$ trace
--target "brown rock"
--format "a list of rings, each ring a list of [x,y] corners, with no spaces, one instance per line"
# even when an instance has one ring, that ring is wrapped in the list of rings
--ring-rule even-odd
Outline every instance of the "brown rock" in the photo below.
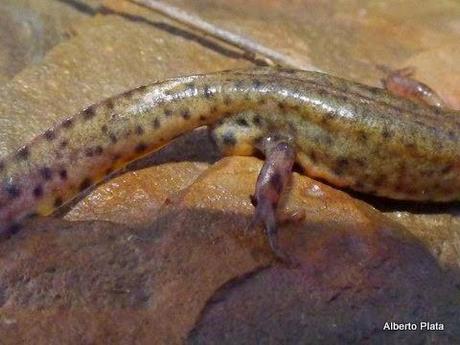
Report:
[[[261,229],[247,229],[254,209],[249,202],[261,161],[251,158],[227,158],[204,170],[217,156],[203,136],[192,134],[188,139],[133,165],[117,178],[94,189],[66,211],[65,220],[49,218],[31,221],[24,230],[0,246],[0,344],[71,344],[94,343],[150,344],[203,343],[358,343],[459,343],[459,271],[458,204],[432,214],[431,208],[419,214],[402,214],[396,203],[384,201],[394,212],[387,216],[367,204],[309,178],[295,175],[279,213],[287,221],[280,228],[280,243],[301,265],[295,269],[276,263]],[[239,51],[211,40],[149,11],[123,1],[105,1],[106,11],[78,25],[75,37],[53,48],[41,63],[24,70],[0,90],[0,153],[5,155],[58,120],[104,98],[141,84],[176,75],[250,66]],[[458,24],[459,5],[442,6],[436,1],[389,2],[381,6],[360,2],[317,2],[243,1],[216,1],[173,2],[223,27],[245,34],[300,61],[348,78],[377,84],[381,76],[374,65],[385,64],[395,67],[416,65],[423,80],[441,90],[443,95],[456,105]],[[382,332],[385,322],[444,322],[444,332]],[[202,162],[152,166],[172,160]]]
[[[444,323],[445,331],[429,335],[434,342],[445,343],[458,338],[458,292],[451,275],[441,271],[432,255],[405,229],[369,206],[317,181],[295,174],[287,196],[281,209],[281,214],[291,214],[300,209],[305,210],[305,218],[296,218],[280,227],[280,244],[301,264],[297,269],[275,262],[261,229],[247,229],[253,209],[249,201],[261,162],[257,159],[232,157],[221,161],[209,169],[171,203],[165,205],[150,225],[128,228],[108,222],[66,222],[58,220],[41,221],[0,245],[0,280],[2,284],[2,320],[0,330],[9,345],[20,335],[26,343],[78,343],[83,339],[89,343],[126,342],[179,344],[185,340],[191,343],[251,343],[263,342],[300,343],[322,340],[326,342],[362,342],[387,338],[387,333],[381,332],[386,322],[430,321]],[[426,334],[399,333],[394,336],[397,341],[424,340]]]

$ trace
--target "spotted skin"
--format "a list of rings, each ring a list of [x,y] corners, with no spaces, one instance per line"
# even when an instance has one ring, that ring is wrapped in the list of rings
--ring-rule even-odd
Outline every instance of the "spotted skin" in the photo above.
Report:
[[[253,70],[231,71],[175,78],[134,89],[92,106],[49,129],[7,157],[0,159],[0,233],[17,227],[18,222],[30,215],[46,215],[110,173],[143,156],[164,146],[177,136],[204,125],[214,126],[216,140],[228,153],[237,154],[241,153],[252,154],[260,140],[274,133],[288,133],[292,136],[298,162],[309,176],[322,178],[334,185],[396,199],[443,201],[460,200],[460,114],[414,103],[391,95],[384,90],[370,87],[320,73],[283,69],[260,68]]]
[[[252,225],[263,223],[266,231],[269,243],[276,256],[285,262],[290,263],[292,259],[278,246],[277,234],[278,230],[276,213],[281,195],[287,184],[295,161],[295,150],[292,137],[288,135],[273,134],[263,138],[258,144],[259,149],[264,153],[266,158],[257,180],[256,185],[255,193],[252,200],[256,208],[254,219]]]

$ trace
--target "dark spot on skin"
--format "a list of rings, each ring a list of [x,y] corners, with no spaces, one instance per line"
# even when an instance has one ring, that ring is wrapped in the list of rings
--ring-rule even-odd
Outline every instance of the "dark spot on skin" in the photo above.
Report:
[[[88,177],[84,179],[81,183],[79,187],[79,190],[82,191],[86,189],[91,186],[92,182],[90,178]]]
[[[235,83],[235,88],[237,89],[241,89],[243,87],[244,83],[244,81],[242,80],[237,80]]]
[[[49,141],[51,141],[55,139],[56,138],[55,133],[53,129],[50,129],[46,130],[44,134],[44,138]]]
[[[414,151],[416,149],[416,145],[412,142],[408,142],[404,144],[407,149],[411,151]]]
[[[321,88],[317,89],[317,91],[318,95],[322,97],[326,97],[328,94],[326,90]]]
[[[375,95],[380,93],[382,89],[373,87],[369,87],[368,89],[371,93]]]
[[[321,117],[321,123],[324,125],[322,126],[327,126],[329,122],[334,116],[335,115],[333,111],[329,111],[323,114],[325,115]]]
[[[60,144],[60,147],[63,148],[67,147],[68,143],[68,141],[67,140],[63,140]]]
[[[71,118],[67,118],[69,119],[65,119],[62,123],[62,127],[68,129],[72,127],[73,125],[73,119]]]
[[[204,95],[206,98],[210,98],[210,97],[214,96],[214,94],[212,90],[211,91],[210,86],[206,85],[204,87]]]
[[[85,151],[85,155],[88,157],[92,157],[94,155],[93,148],[86,148]]]
[[[62,169],[59,171],[59,175],[62,180],[67,180],[68,176],[67,170],[66,169]]]
[[[135,132],[137,135],[141,135],[144,134],[144,130],[142,126],[138,125],[135,130]]]
[[[83,111],[82,114],[84,120],[88,120],[94,117],[95,115],[95,111],[94,107],[89,107]]]
[[[116,136],[112,133],[108,135],[110,136],[109,137],[110,139],[113,144],[117,143],[118,140]]]
[[[265,98],[261,98],[258,100],[258,104],[260,105],[264,105],[266,103],[266,99]]]
[[[171,112],[173,111],[167,108],[165,108],[164,111],[165,116],[167,117],[171,116],[173,112]]]
[[[191,91],[192,91],[196,88],[194,83],[192,82],[187,83],[185,85],[185,89]]]
[[[342,175],[349,165],[349,161],[345,158],[340,158],[338,159],[337,159],[334,170],[335,174],[339,176]]]
[[[11,183],[7,183],[4,188],[7,194],[13,199],[18,197],[21,195],[21,191],[19,187],[16,185]]]
[[[99,145],[95,147],[94,150],[94,154],[97,155],[101,155],[103,153],[103,149],[102,146]]]
[[[218,110],[217,106],[212,106],[210,110],[211,113],[216,113]]]
[[[16,156],[18,160],[27,160],[29,156],[30,152],[29,153],[29,148],[27,146],[23,146],[23,147],[19,149]]]
[[[121,157],[121,156],[117,154],[112,156],[112,160],[114,163],[118,161]]]
[[[270,179],[270,184],[277,194],[280,194],[282,190],[282,182],[281,175],[277,172],[273,174]]]
[[[345,103],[348,102],[348,97],[345,95],[340,95],[338,98],[343,102]]]
[[[274,141],[272,142],[277,142],[281,141],[282,137],[280,134],[276,133],[276,134],[269,136],[272,138],[270,139]]]
[[[106,175],[110,175],[113,171],[113,167],[109,167],[109,169],[108,167],[105,173]]]
[[[449,132],[448,130],[448,136],[450,140],[455,140],[456,138],[456,136],[454,131],[450,130]]]
[[[55,201],[54,202],[54,207],[56,208],[60,207],[63,203],[63,199],[60,197],[56,197]]]
[[[35,198],[41,198],[43,195],[43,189],[41,185],[37,185],[33,190],[33,194]]]
[[[296,104],[289,107],[292,107],[290,108],[296,111],[297,112],[298,112],[302,109],[301,108],[298,104]]]
[[[392,137],[394,134],[386,127],[384,127],[381,134],[383,138],[387,139],[388,138]]]
[[[259,126],[260,126],[262,121],[260,115],[256,115],[255,117],[254,115],[253,121],[254,125]]]
[[[159,118],[155,118],[153,121],[153,127],[156,129],[160,128],[160,122]]]
[[[434,108],[434,112],[437,116],[438,115],[442,114],[442,110],[443,111],[440,107],[436,107]]]
[[[287,107],[285,103],[281,102],[277,102],[279,103],[277,104],[279,109],[282,111],[285,111]]]
[[[227,95],[228,96],[225,96],[223,101],[226,106],[229,106],[232,102],[231,97]]]
[[[363,131],[359,131],[357,134],[357,136],[358,140],[359,140],[364,143],[367,142],[368,138],[368,135]]]
[[[102,133],[107,134],[108,132],[108,127],[106,125],[102,125],[104,126],[101,126],[101,129]]]
[[[98,146],[87,148],[85,150],[85,154],[87,157],[91,157],[95,156],[100,155],[103,153],[103,149],[99,144]]]
[[[229,146],[234,146],[236,143],[236,139],[233,133],[232,132],[228,132],[224,134],[222,139],[224,144],[224,145]]]
[[[52,179],[52,170],[48,167],[44,167],[39,170],[40,172],[40,174],[44,180],[48,181]]]
[[[240,126],[244,127],[248,127],[249,125],[246,119],[244,118],[238,118],[236,121],[236,123]]]
[[[132,132],[131,128],[130,130],[129,128],[124,134],[125,138],[129,138],[127,137],[131,136]]]
[[[255,89],[259,89],[262,85],[261,81],[257,79],[254,79],[252,82]]]
[[[36,212],[32,212],[28,213],[25,217],[25,219],[30,219],[34,218],[38,216],[38,213]]]
[[[186,120],[190,118],[191,116],[189,109],[183,109],[181,112],[181,114],[182,118]]]
[[[148,148],[146,144],[141,142],[142,143],[137,144],[135,148],[135,152],[137,153],[141,153],[145,151]]]
[[[21,224],[17,223],[13,223],[7,228],[6,232],[8,235],[12,235],[16,234],[20,231],[22,227]]]
[[[206,116],[202,115],[200,115],[199,120],[202,121],[206,121],[207,120]]]

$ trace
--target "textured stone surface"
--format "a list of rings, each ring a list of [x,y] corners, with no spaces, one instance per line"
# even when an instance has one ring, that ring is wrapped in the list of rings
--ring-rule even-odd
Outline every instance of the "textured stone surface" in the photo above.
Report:
[[[292,191],[283,202],[283,214],[304,210],[305,217],[283,224],[280,235],[281,244],[301,265],[294,269],[275,263],[261,229],[248,229],[252,208],[248,199],[262,162],[253,158],[231,157],[213,165],[193,184],[160,209],[157,218],[141,227],[127,227],[105,222],[40,221],[30,226],[11,240],[0,245],[0,274],[2,285],[2,320],[0,330],[12,344],[19,334],[27,342],[42,344],[67,342],[78,343],[79,339],[100,342],[107,339],[138,341],[142,343],[180,343],[185,339],[191,343],[255,343],[259,340],[292,343],[323,340],[329,342],[382,340],[387,337],[380,329],[387,320],[427,320],[444,322],[447,331],[429,336],[438,343],[448,343],[459,339],[458,271],[443,272],[427,249],[409,232],[377,211],[339,191],[297,174],[292,178]],[[421,333],[395,335],[395,339],[420,341],[428,335]]]
[[[1,0],[0,5],[0,47],[0,86],[11,78],[29,64],[39,63],[43,58],[48,50],[60,42],[72,35],[73,25],[77,25],[78,22],[95,14],[101,1],[93,0],[68,1],[64,0],[51,1],[41,0]]]
[[[366,202],[296,173],[281,206],[281,244],[301,265],[292,269],[275,262],[261,228],[249,228],[253,208],[249,201],[261,163],[260,159],[236,157],[220,160],[205,132],[197,131],[144,159],[77,199],[54,217],[30,221],[18,235],[0,245],[0,344],[94,344],[265,343],[459,343],[460,229],[459,204],[433,205],[404,204],[383,200]],[[350,0],[339,2],[295,1],[177,1],[170,1],[221,26],[249,36],[304,63],[346,77],[377,85],[380,75],[374,65],[415,66],[421,79],[437,89],[453,106],[460,105],[459,57],[460,5],[454,1],[426,1],[422,7],[414,1],[363,2]],[[74,36],[51,49],[41,62],[24,69],[0,89],[0,156],[7,153],[63,117],[104,98],[141,84],[182,74],[251,66],[235,49],[222,45],[128,2],[111,0],[98,15],[71,23]],[[445,332],[382,333],[385,322],[444,322]],[[88,3],[81,1],[39,2],[29,3],[31,12],[43,13],[48,6]],[[385,213],[368,206],[371,202]]]

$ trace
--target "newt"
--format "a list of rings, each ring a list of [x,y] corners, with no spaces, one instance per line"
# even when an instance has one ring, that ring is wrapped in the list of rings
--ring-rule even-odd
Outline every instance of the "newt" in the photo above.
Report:
[[[253,200],[256,221],[264,224],[272,247],[277,254],[281,253],[276,243],[276,210],[279,198],[286,185],[295,161],[310,177],[322,179],[335,186],[394,199],[441,202],[460,200],[460,112],[441,108],[437,97],[426,87],[410,78],[410,72],[398,71],[385,80],[388,90],[364,85],[322,73],[288,69],[258,68],[179,77],[139,87],[91,106],[42,133],[10,155],[0,160],[0,233],[7,234],[15,231],[22,220],[35,215],[47,215],[112,172],[141,157],[166,145],[178,136],[201,126],[208,126],[217,145],[224,154],[249,155],[262,150],[267,159],[258,179]]]

